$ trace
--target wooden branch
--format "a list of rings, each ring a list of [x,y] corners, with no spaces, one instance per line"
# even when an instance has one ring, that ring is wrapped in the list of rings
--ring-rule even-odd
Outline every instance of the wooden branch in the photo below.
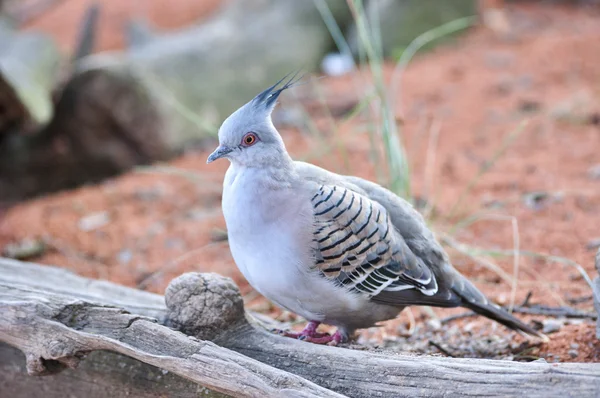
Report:
[[[129,313],[119,308],[40,291],[29,287],[0,283],[0,308],[3,315],[0,319],[0,340],[23,351],[27,362],[27,372],[31,375],[47,375],[62,371],[65,367],[75,368],[87,353],[99,350],[112,351],[164,369],[214,390],[235,396],[254,397],[260,396],[271,397],[291,396],[314,397],[342,397],[292,374],[276,369],[207,341],[201,341],[160,325],[154,319]]]
[[[600,389],[600,364],[555,363],[550,365],[544,361],[529,363],[489,360],[407,356],[316,345],[278,336],[268,332],[252,315],[243,313],[238,290],[231,280],[212,274],[187,273],[173,280],[166,293],[167,309],[159,296],[102,282],[89,281],[64,271],[11,260],[0,259],[0,301],[3,317],[0,323],[0,341],[7,341],[25,351],[28,357],[29,369],[38,373],[48,372],[48,364],[61,368],[76,365],[84,352],[94,349],[110,350],[153,365],[220,391],[226,386],[230,394],[239,395],[230,387],[247,376],[251,381],[261,380],[269,386],[267,392],[280,393],[288,385],[293,392],[309,391],[315,395],[332,394],[329,390],[317,393],[313,384],[309,384],[313,390],[303,390],[306,379],[330,390],[352,397],[408,396],[548,396],[548,388],[556,396],[594,397]],[[272,367],[283,370],[277,378],[248,357],[258,360],[271,372],[275,371]],[[186,333],[212,342],[192,339],[169,328],[177,328]],[[253,383],[240,393],[248,395],[251,388],[263,385]],[[156,314],[159,322],[148,319],[147,314]],[[292,380],[290,372],[302,378]],[[119,308],[126,308],[136,313],[127,313]]]
[[[511,309],[515,313],[538,315],[560,318],[561,317],[579,319],[590,319],[595,320],[599,317],[596,313],[590,312],[584,312],[568,306],[560,307],[554,307],[542,305],[533,305],[529,306],[517,306]],[[457,320],[479,316],[474,312],[471,311],[451,316],[441,319],[441,324],[446,324]],[[509,307],[501,307],[508,311]]]
[[[200,386],[193,382],[166,371],[141,362],[123,355],[107,351],[98,351],[90,353],[77,369],[67,369],[60,373],[44,377],[28,377],[26,374],[23,353],[15,348],[0,342],[0,390],[4,396],[14,398],[26,398],[37,397],[54,398],[77,397],[95,398],[118,397],[162,397],[195,398],[199,396],[210,398],[222,398],[227,396]]]

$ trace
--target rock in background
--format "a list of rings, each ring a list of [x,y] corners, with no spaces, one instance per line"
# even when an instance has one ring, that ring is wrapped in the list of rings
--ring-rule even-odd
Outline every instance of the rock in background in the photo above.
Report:
[[[381,44],[383,55],[387,57],[396,57],[419,35],[431,29],[458,18],[477,14],[476,1],[470,0],[455,0],[449,1],[427,0],[370,0],[364,4],[368,23],[372,28],[379,26],[381,34]],[[348,29],[347,36],[350,47],[354,55],[358,57],[360,50],[360,40],[355,24]]]
[[[222,10],[206,22],[170,34],[157,34],[139,24],[130,25],[130,48],[124,52],[103,53],[83,58],[74,65],[71,76],[60,91],[52,120],[34,137],[25,138],[19,133],[0,146],[0,200],[9,201],[96,181],[129,169],[136,165],[171,158],[190,145],[216,134],[218,125],[230,113],[258,92],[292,71],[302,68],[306,71],[315,70],[324,55],[332,46],[332,40],[313,1],[277,0],[235,0],[224,3]],[[352,18],[346,4],[337,0],[329,0],[328,4],[339,24],[343,25]],[[86,41],[93,26],[85,24],[80,37]],[[77,48],[92,48],[83,41]],[[52,80],[55,74],[46,73],[45,78]]]
[[[223,2],[220,10],[207,20],[174,32],[158,33],[144,20],[131,21],[124,29],[129,47],[124,51],[106,52],[93,55],[96,25],[102,18],[102,1],[90,8],[83,21],[72,63],[65,65],[61,79],[57,76],[59,55],[49,37],[21,32],[0,35],[11,49],[21,42],[23,51],[11,52],[6,62],[2,60],[3,47],[0,43],[0,72],[9,88],[0,86],[0,106],[9,117],[0,116],[0,202],[12,201],[100,180],[127,170],[137,165],[172,158],[186,149],[216,135],[218,126],[232,111],[288,73],[297,70],[316,71],[325,55],[336,47],[314,1],[282,0],[232,0]],[[419,34],[446,21],[474,13],[474,0],[455,0],[448,2],[405,0],[407,1],[371,0],[366,5],[369,16],[380,15],[384,53],[388,55],[407,44]],[[345,0],[321,0],[329,9],[340,29],[348,31],[349,42],[357,52],[358,46],[351,13]]]
[[[9,21],[5,19],[0,19],[0,136],[11,130],[18,130],[28,132],[49,122],[53,112],[52,98],[51,93],[57,79],[61,60],[61,56],[54,42],[44,35],[35,33],[19,33],[14,31]]]

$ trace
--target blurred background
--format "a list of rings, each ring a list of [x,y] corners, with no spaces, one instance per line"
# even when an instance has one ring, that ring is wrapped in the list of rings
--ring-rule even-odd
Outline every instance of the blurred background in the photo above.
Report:
[[[214,272],[233,278],[240,287],[248,308],[299,328],[304,321],[271,305],[247,284],[231,259],[220,203],[226,161],[205,165],[206,158],[216,145],[218,126],[230,113],[288,73],[302,68],[305,83],[284,93],[272,117],[293,157],[345,174],[354,174],[380,183],[413,203],[423,214],[459,269],[495,302],[520,313],[553,338],[549,345],[533,346],[490,321],[461,315],[465,310],[418,308],[404,311],[397,320],[360,333],[359,343],[403,351],[530,360],[543,357],[550,361],[600,361],[600,345],[595,336],[593,301],[594,255],[600,246],[600,6],[599,1],[399,0],[0,0],[0,250],[2,256],[68,268],[86,277],[100,278],[162,294],[170,279],[187,271]],[[558,318],[539,315],[545,307],[560,308]]]

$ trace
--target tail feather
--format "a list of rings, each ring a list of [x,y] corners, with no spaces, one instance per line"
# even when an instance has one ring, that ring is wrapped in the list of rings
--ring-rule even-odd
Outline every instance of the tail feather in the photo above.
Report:
[[[523,332],[529,335],[537,337],[545,341],[549,340],[547,336],[534,329],[534,328],[526,324],[498,306],[490,303],[484,303],[464,301],[462,305],[465,307],[470,309],[476,313],[482,315],[518,332]]]
[[[482,315],[516,331],[540,338],[545,341],[549,340],[547,336],[534,329],[498,306],[492,303],[472,284],[460,274],[459,281],[453,288],[454,293],[460,297],[462,301],[460,305],[470,309],[476,313]]]

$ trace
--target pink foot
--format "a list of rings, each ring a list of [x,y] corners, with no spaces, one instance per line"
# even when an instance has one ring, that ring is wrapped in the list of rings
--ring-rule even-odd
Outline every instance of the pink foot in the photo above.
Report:
[[[304,336],[300,337],[301,340],[309,342],[316,344],[326,344],[331,346],[335,346],[339,344],[342,340],[342,337],[338,330],[336,331],[333,336],[327,335],[328,336],[318,337],[314,337]]]
[[[332,337],[327,333],[320,333],[316,331],[321,322],[314,321],[310,321],[303,330],[303,331],[299,333],[286,331],[282,330],[276,330],[277,333],[283,336],[297,339],[301,339],[303,340],[307,338],[321,338]]]

